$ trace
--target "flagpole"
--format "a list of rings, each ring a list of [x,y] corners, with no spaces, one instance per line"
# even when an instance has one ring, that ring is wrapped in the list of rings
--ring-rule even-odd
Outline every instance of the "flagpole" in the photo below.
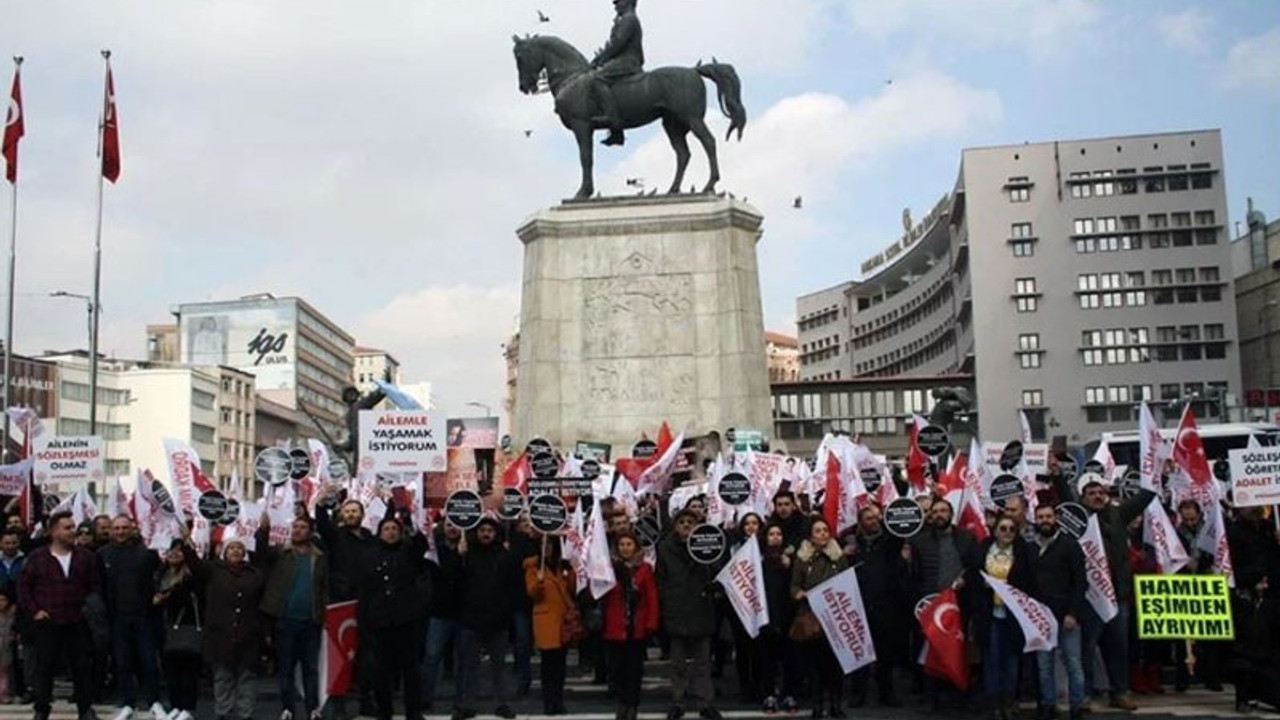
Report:
[[[98,361],[101,271],[101,241],[103,216],[104,174],[101,164],[104,159],[105,146],[103,142],[107,119],[106,114],[107,110],[106,83],[104,79],[104,96],[103,115],[100,120],[99,137],[99,154],[100,160],[97,176],[97,212],[94,251],[93,285],[90,314],[89,384],[90,388],[89,431],[90,436],[97,434],[97,409]],[[110,76],[110,50],[101,51],[106,67],[106,77]]]
[[[10,431],[10,423],[7,411],[10,404],[13,335],[14,315],[15,285],[18,177],[14,174],[11,191],[11,227],[7,279],[7,308],[6,331],[4,343],[3,373],[4,383],[3,388],[0,392],[0,411],[4,411],[4,419],[0,429],[0,461],[7,460]],[[15,68],[15,83],[24,59],[20,55],[14,58]],[[25,120],[19,116],[18,121]]]

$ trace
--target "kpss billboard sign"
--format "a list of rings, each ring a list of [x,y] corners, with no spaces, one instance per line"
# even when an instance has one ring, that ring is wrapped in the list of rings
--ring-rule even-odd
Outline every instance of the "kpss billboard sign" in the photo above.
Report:
[[[421,472],[443,472],[447,466],[445,435],[446,423],[444,415],[433,411],[419,410],[361,411],[359,415],[359,469],[364,472],[408,473]]]

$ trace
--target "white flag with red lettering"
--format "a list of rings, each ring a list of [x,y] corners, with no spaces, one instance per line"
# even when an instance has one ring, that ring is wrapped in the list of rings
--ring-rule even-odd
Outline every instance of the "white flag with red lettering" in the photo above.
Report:
[[[1056,648],[1059,628],[1057,620],[1049,608],[1020,590],[990,575],[984,571],[982,575],[986,582],[999,597],[1018,622],[1025,639],[1024,652],[1047,651]]]
[[[759,545],[756,537],[749,537],[715,578],[723,587],[729,600],[749,637],[756,638],[762,628],[769,624],[769,618]]]
[[[806,598],[845,674],[849,673],[875,662],[876,656],[868,620],[857,579],[855,570],[851,568],[842,572],[806,592]]]
[[[1115,589],[1112,579],[1108,560],[1103,543],[1098,519],[1096,515],[1090,515],[1084,534],[1078,540],[1085,559],[1088,584],[1086,598],[1102,621],[1107,623],[1119,613]]]

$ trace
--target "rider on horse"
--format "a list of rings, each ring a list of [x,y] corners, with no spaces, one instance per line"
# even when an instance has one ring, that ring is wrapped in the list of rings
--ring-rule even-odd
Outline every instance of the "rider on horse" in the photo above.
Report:
[[[621,116],[611,88],[613,84],[641,73],[644,62],[642,26],[635,12],[637,0],[612,0],[617,14],[608,42],[590,64],[594,69],[592,87],[609,125],[610,133],[603,145],[623,145],[625,141]]]

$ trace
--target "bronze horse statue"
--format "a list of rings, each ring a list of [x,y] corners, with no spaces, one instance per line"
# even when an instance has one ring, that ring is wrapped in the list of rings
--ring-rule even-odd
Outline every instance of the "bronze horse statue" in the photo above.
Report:
[[[675,178],[668,192],[679,193],[690,157],[687,135],[692,132],[702,145],[709,160],[710,177],[702,192],[713,192],[720,178],[715,139],[705,123],[707,96],[703,78],[711,79],[717,86],[720,109],[730,120],[726,141],[737,131],[740,140],[747,118],[741,99],[739,78],[731,65],[714,62],[692,68],[664,67],[621,80],[612,86],[622,121],[626,129],[641,127],[661,119],[676,156],[677,164]],[[591,68],[586,58],[570,44],[554,36],[513,37],[521,93],[537,94],[540,78],[544,72],[562,123],[574,133],[578,144],[582,171],[582,184],[574,197],[585,200],[594,194],[592,141],[595,130],[608,128],[608,124],[592,94]]]

